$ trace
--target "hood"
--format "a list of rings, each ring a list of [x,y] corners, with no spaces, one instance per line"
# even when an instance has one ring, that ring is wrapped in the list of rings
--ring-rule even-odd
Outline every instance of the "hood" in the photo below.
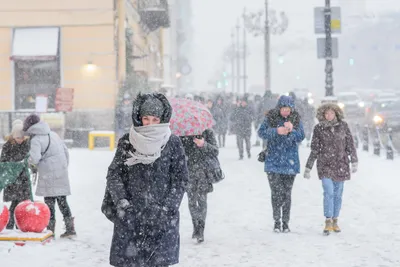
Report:
[[[142,126],[141,118],[140,117],[140,113],[141,107],[145,101],[149,98],[154,97],[161,101],[162,102],[164,106],[164,110],[163,114],[160,119],[162,124],[163,123],[169,123],[172,115],[172,108],[168,100],[165,95],[158,93],[151,93],[147,94],[140,94],[138,95],[133,103],[132,116],[133,125],[136,127]]]
[[[344,114],[342,110],[337,104],[331,103],[327,103],[322,105],[317,109],[317,113],[316,117],[320,123],[321,122],[326,121],[324,114],[328,109],[332,109],[335,113],[338,121],[342,121],[344,118]]]
[[[49,125],[45,122],[43,121],[41,121],[33,125],[28,129],[26,133],[29,135],[47,135],[50,133],[50,129]]]
[[[293,98],[289,96],[282,95],[279,99],[277,104],[277,108],[279,108],[279,109],[283,107],[290,107],[293,111],[295,108],[295,103]]]

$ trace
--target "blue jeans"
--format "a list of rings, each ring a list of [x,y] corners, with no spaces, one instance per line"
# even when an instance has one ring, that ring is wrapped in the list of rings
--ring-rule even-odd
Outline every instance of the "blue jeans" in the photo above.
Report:
[[[324,216],[327,218],[338,218],[342,204],[342,198],[344,186],[344,182],[336,182],[329,178],[324,178],[322,179],[322,183],[324,194]]]

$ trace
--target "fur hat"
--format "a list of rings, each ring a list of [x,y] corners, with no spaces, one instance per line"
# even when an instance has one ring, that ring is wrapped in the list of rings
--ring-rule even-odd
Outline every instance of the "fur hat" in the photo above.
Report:
[[[23,128],[23,121],[21,120],[16,120],[12,123],[12,127],[11,136],[14,138],[22,138],[24,137]]]

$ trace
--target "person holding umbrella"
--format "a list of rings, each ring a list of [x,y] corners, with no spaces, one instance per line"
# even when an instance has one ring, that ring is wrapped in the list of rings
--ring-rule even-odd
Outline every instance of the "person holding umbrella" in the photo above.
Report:
[[[188,173],[184,149],[179,137],[172,134],[170,128],[170,121],[172,114],[171,104],[163,94],[156,93],[154,94],[139,94],[133,103],[132,120],[133,124],[129,133],[124,135],[119,141],[115,156],[108,169],[106,191],[101,210],[114,225],[114,231],[110,253],[110,265],[118,267],[165,267],[179,263],[179,249],[180,245],[179,226],[180,215],[179,210],[184,193],[188,178]]]
[[[189,203],[189,208],[192,219],[193,227],[192,239],[197,239],[198,244],[204,242],[204,234],[207,212],[207,194],[213,191],[213,183],[217,183],[224,178],[218,158],[219,151],[216,138],[212,128],[214,125],[214,120],[208,108],[202,104],[188,99],[171,99],[171,104],[174,110],[174,114],[171,120],[171,128],[173,133],[181,137],[185,150],[189,172],[189,177],[186,189]]]

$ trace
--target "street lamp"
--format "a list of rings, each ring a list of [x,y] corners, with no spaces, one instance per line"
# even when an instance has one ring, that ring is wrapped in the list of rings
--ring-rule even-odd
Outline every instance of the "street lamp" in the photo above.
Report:
[[[271,91],[270,54],[270,34],[281,35],[287,30],[289,21],[286,13],[282,11],[278,15],[276,10],[269,10],[268,0],[265,0],[265,11],[253,12],[249,13],[245,12],[243,16],[245,26],[251,34],[252,32],[255,37],[262,35],[264,36],[265,54],[265,87],[266,91]],[[263,24],[262,17],[265,13],[265,20]]]

